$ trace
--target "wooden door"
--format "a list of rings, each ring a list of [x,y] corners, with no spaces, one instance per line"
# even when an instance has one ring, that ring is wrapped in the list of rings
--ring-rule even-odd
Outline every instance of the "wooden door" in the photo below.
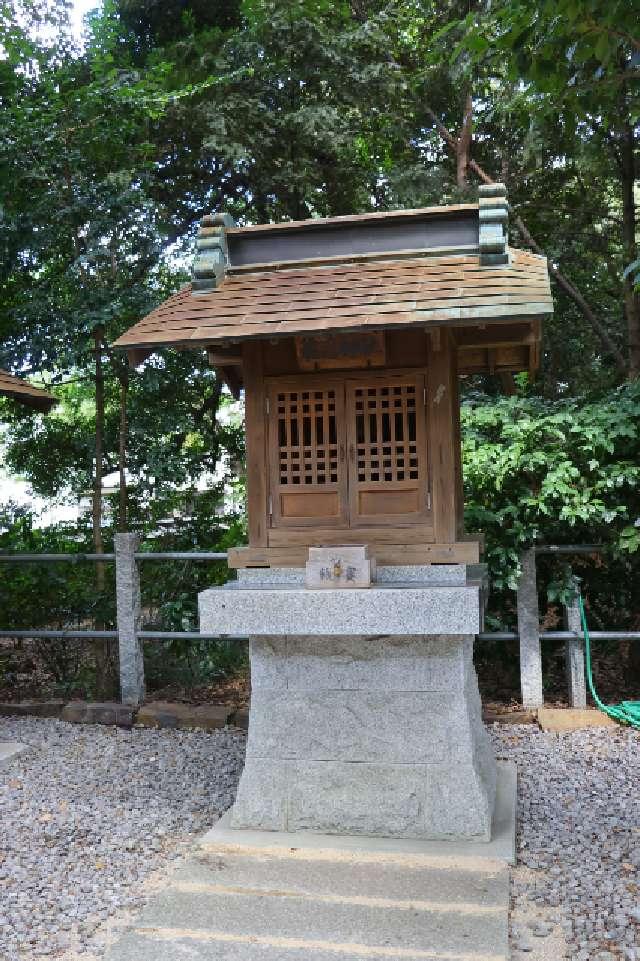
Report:
[[[430,518],[430,502],[426,442],[425,379],[422,374],[406,374],[372,376],[347,381],[346,407],[349,481],[350,526],[385,525],[410,525]]]
[[[314,383],[306,378],[298,381],[285,379],[270,385],[268,394],[269,412],[270,507],[272,527],[346,526],[348,505],[344,429],[344,381],[327,379]]]

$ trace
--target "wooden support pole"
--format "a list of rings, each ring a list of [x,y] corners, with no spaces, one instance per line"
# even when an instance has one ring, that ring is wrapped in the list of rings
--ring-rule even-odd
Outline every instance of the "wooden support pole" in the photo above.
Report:
[[[457,378],[455,368],[455,352],[449,331],[443,331],[437,341],[430,338],[428,357],[427,380],[427,413],[433,508],[434,538],[437,543],[453,543],[457,541],[458,525],[457,513],[459,499],[456,477],[457,473],[456,432],[458,409]],[[435,344],[439,344],[438,349],[434,349]]]
[[[268,542],[268,517],[267,506],[268,500],[267,481],[265,389],[264,382],[262,346],[261,342],[252,341],[243,345],[242,350],[245,392],[245,412],[247,459],[247,500],[249,543],[251,547],[266,547]]]

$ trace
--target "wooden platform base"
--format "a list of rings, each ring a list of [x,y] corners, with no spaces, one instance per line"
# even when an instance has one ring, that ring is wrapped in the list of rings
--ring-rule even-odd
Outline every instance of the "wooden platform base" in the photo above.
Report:
[[[479,541],[463,541],[449,544],[391,544],[368,542],[369,556],[376,559],[378,565],[469,564],[478,563],[480,559],[481,545]],[[228,553],[228,563],[230,568],[262,567],[303,567],[308,559],[308,545],[290,547],[243,547],[230,549]]]

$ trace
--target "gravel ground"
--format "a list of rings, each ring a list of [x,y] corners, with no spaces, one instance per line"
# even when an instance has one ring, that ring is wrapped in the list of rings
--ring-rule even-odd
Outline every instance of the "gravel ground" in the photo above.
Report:
[[[492,732],[498,755],[517,761],[519,774],[519,864],[512,874],[512,938],[514,959],[570,958],[574,961],[640,961],[640,732],[623,729],[594,729],[567,734],[542,734],[535,726],[495,727]]]
[[[53,720],[0,718],[0,740],[19,740],[31,749],[0,768],[0,961],[23,961],[44,955],[61,957],[65,949],[86,960],[102,955],[101,940],[93,934],[124,909],[136,909],[150,892],[150,882],[231,804],[242,763],[244,736],[233,729],[209,733],[76,726]],[[640,733],[621,730],[597,729],[570,734],[543,734],[534,726],[496,726],[491,730],[499,756],[515,759],[519,769],[519,864],[513,873],[512,943],[514,961],[555,961],[563,957],[579,961],[640,961]]]
[[[215,732],[132,730],[94,726],[77,726],[58,721],[27,718],[0,718],[0,740],[16,740],[29,745],[30,751],[0,766],[0,961],[22,961],[35,956],[59,956],[64,951],[84,952],[98,927],[120,909],[139,906],[143,882],[175,856],[183,852],[193,836],[211,826],[233,800],[243,758],[244,736],[231,728]]]

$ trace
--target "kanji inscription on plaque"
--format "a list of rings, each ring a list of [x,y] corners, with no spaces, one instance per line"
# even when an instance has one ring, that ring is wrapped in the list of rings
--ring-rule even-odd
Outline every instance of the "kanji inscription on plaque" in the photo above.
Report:
[[[306,565],[306,586],[313,589],[324,588],[368,588],[375,578],[375,560],[369,558],[367,546],[338,545],[324,548],[309,548],[309,559]]]

